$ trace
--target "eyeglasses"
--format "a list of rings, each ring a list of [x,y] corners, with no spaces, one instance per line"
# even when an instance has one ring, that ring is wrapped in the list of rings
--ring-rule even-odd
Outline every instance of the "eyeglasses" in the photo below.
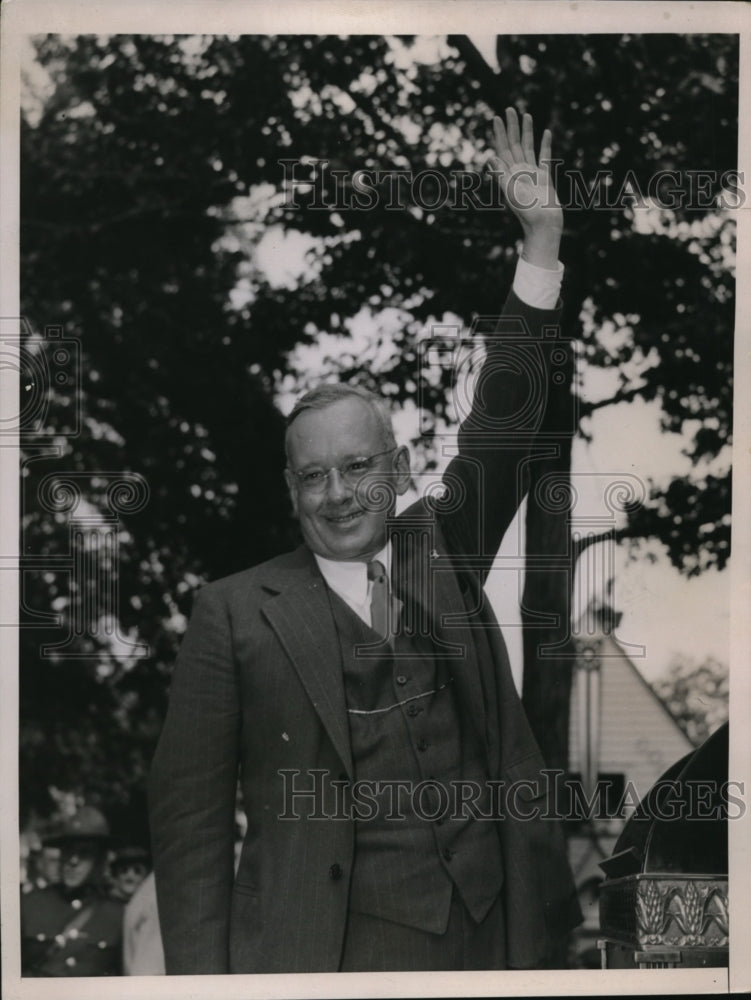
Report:
[[[350,487],[355,487],[366,474],[372,469],[375,459],[394,452],[397,448],[395,446],[387,450],[364,457],[358,457],[351,460],[338,467],[334,466],[327,469],[313,468],[300,471],[291,470],[296,478],[301,489],[311,494],[322,493],[326,488],[331,472],[337,471],[344,484]]]
[[[138,876],[143,876],[148,873],[148,868],[143,862],[121,862],[112,864],[113,875],[117,876],[132,873]]]

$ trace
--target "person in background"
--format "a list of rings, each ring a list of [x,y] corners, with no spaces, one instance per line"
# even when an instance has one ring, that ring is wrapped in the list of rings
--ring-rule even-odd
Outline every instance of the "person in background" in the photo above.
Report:
[[[49,844],[44,844],[36,860],[37,888],[43,888],[47,885],[54,885],[60,883],[60,861],[61,853],[59,847]]]
[[[36,844],[28,853],[25,858],[25,867],[21,890],[25,893],[59,883],[60,879],[60,851],[58,847],[50,845]]]
[[[153,872],[149,872],[136,889],[125,908],[123,927],[123,973],[129,976],[165,974],[165,962],[158,916],[155,881]]]
[[[22,974],[30,977],[109,976],[121,974],[123,902],[108,897],[104,888],[104,871],[110,831],[106,819],[98,810],[85,805],[44,838],[44,847],[58,847],[60,851],[60,882],[22,895],[21,900]]]
[[[145,848],[137,845],[126,845],[116,849],[113,858],[110,863],[110,869],[112,885],[111,897],[127,904],[151,870],[150,852]]]

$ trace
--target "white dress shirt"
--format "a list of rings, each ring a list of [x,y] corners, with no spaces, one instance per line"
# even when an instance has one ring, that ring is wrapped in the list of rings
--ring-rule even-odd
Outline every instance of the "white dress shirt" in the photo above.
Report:
[[[372,583],[367,577],[367,562],[353,561],[339,561],[331,560],[315,554],[317,564],[328,586],[351,607],[366,624],[372,626],[370,602]],[[386,570],[387,579],[391,579],[391,546],[387,544],[373,559],[381,562]]]

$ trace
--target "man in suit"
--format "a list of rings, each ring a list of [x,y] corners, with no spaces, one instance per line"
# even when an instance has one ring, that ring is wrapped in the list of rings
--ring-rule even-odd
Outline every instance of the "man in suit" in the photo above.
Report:
[[[521,125],[510,108],[505,125],[496,118],[494,169],[524,232],[523,251],[500,325],[500,338],[491,337],[471,411],[459,429],[459,453],[444,474],[445,498],[423,498],[395,517],[395,501],[410,487],[409,451],[396,445],[388,416],[379,397],[343,386],[324,386],[300,399],[287,420],[287,480],[305,544],[291,553],[201,589],[174,673],[169,710],[151,774],[150,797],[156,880],[167,973],[358,971],[538,967],[580,916],[561,835],[550,814],[540,756],[513,683],[499,626],[483,600],[482,586],[493,557],[522,497],[521,474],[544,410],[544,392],[525,376],[541,359],[540,340],[558,321],[562,216],[547,167],[552,139],[546,130],[537,163],[528,114]],[[233,874],[233,833],[238,771],[248,824],[237,871]]]

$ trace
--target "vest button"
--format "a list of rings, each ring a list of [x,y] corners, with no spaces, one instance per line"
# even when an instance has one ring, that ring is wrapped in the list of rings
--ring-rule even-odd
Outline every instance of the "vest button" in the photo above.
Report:
[[[442,853],[444,859],[448,862],[450,862],[455,852],[448,848],[445,848]]]
[[[329,867],[329,876],[332,880],[336,881],[341,879],[343,874],[343,870],[341,866],[337,863],[334,864]]]
[[[428,748],[428,742],[423,738],[418,741],[416,745],[417,749],[421,752],[425,752]]]
[[[407,709],[407,714],[413,718],[420,714],[422,710],[422,708],[415,704],[411,704]]]
[[[408,679],[406,676],[402,675],[398,675],[396,678],[396,683],[402,686],[406,684]]]

